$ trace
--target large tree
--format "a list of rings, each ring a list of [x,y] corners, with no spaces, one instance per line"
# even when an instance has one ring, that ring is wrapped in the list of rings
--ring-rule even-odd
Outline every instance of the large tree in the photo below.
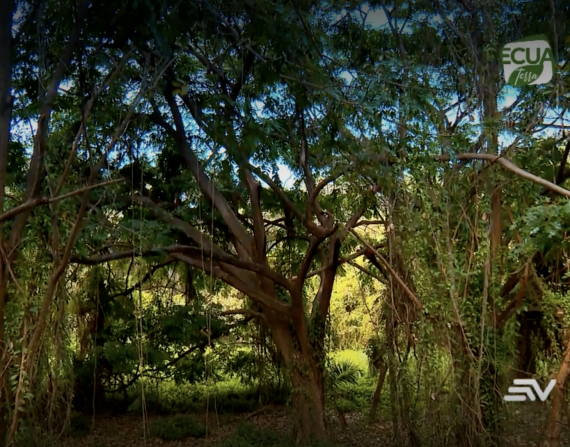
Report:
[[[536,233],[543,216],[565,217],[567,210],[556,201],[570,193],[561,186],[568,177],[568,148],[560,138],[538,139],[534,134],[548,126],[546,113],[565,111],[564,69],[551,86],[522,90],[512,105],[503,108],[498,50],[503,43],[548,27],[543,20],[524,22],[523,17],[542,17],[550,11],[558,57],[565,51],[562,27],[552,11],[567,12],[555,2],[375,2],[371,5],[264,1],[149,1],[99,3],[18,5],[21,20],[9,35],[16,5],[4,4],[0,11],[0,219],[0,367],[4,431],[15,437],[22,409],[39,384],[39,364],[55,354],[44,340],[56,307],[67,299],[64,280],[71,284],[70,264],[120,263],[121,259],[144,258],[152,264],[150,272],[177,263],[241,292],[244,305],[225,314],[244,314],[268,328],[291,375],[298,442],[324,436],[324,343],[333,285],[341,265],[363,255],[371,262],[362,272],[387,284],[384,345],[396,422],[414,442],[414,425],[404,398],[411,389],[404,375],[411,370],[408,353],[416,349],[426,358],[444,351],[455,374],[449,382],[458,389],[456,430],[462,445],[491,428],[496,417],[501,362],[494,349],[516,317],[528,329],[523,303],[540,308],[547,298],[544,282],[556,292],[565,289],[554,280],[565,273],[565,237],[560,221]],[[532,352],[524,329],[499,345],[505,354],[518,339],[520,352]],[[358,226],[382,225],[385,244],[364,240]],[[371,11],[381,12],[387,22],[382,28],[367,19]],[[510,132],[516,142],[503,147],[499,135]],[[429,379],[422,384],[430,396],[440,393]],[[314,276],[320,281],[314,297],[307,286]],[[35,138],[20,129],[34,121]],[[562,367],[557,390],[561,392],[567,372]],[[126,291],[134,289],[128,270]],[[60,312],[53,327],[63,325]]]
[[[168,247],[147,239],[141,248],[83,259],[79,262],[93,263],[159,252],[221,280],[250,298],[252,306],[234,311],[256,316],[269,329],[291,375],[297,441],[302,442],[325,436],[323,372],[325,329],[337,266],[364,253],[365,249],[351,254],[355,244],[345,244],[350,229],[363,224],[362,217],[374,217],[373,197],[381,187],[378,176],[356,175],[366,163],[388,164],[389,154],[368,141],[365,154],[361,149],[365,127],[360,114],[359,92],[353,92],[341,76],[335,40],[344,20],[334,7],[312,6],[299,1],[280,6],[271,2],[209,4],[198,2],[180,6],[160,2],[146,10],[150,37],[144,34],[133,38],[140,66],[167,64],[163,78],[137,117],[139,129],[147,129],[146,147],[158,152],[157,162],[164,172],[135,174],[126,202],[144,207],[159,220],[175,229]],[[284,186],[277,174],[282,165],[295,175],[295,185]],[[316,296],[307,296],[307,279],[318,274],[321,282]],[[136,166],[143,166],[146,151],[142,150]]]

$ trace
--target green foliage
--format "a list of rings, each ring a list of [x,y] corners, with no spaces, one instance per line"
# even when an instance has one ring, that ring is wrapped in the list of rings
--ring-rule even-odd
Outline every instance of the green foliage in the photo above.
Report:
[[[165,412],[201,410],[214,398],[219,411],[252,411],[261,403],[287,401],[287,372],[269,334],[240,317],[223,315],[224,309],[260,308],[244,272],[220,261],[222,253],[235,264],[245,242],[234,228],[253,234],[257,205],[264,219],[262,236],[267,268],[289,280],[298,274],[315,235],[306,228],[320,208],[342,229],[351,216],[387,223],[354,226],[372,244],[383,243],[379,251],[425,307],[416,310],[391,273],[361,257],[353,261],[372,275],[345,264],[339,265],[327,315],[312,311],[322,278],[314,273],[301,287],[311,341],[331,351],[368,348],[369,372],[377,374],[378,358],[390,365],[389,383],[395,433],[412,433],[417,420],[430,430],[448,432],[449,420],[486,421],[486,429],[497,429],[502,416],[499,394],[527,338],[540,375],[551,376],[558,369],[570,312],[568,293],[570,204],[496,162],[458,159],[460,153],[497,153],[529,172],[563,187],[568,176],[565,144],[551,122],[548,136],[543,129],[550,111],[562,117],[568,107],[568,63],[559,69],[550,85],[510,92],[519,99],[505,108],[497,54],[503,44],[522,34],[547,32],[560,62],[568,58],[568,8],[560,0],[531,2],[485,2],[484,9],[447,2],[399,2],[395,5],[330,2],[191,2],[123,1],[91,3],[76,47],[66,50],[76,9],[70,2],[42,2],[41,9],[20,1],[12,65],[0,85],[11,86],[10,131],[4,167],[3,214],[25,203],[29,197],[65,199],[49,201],[3,220],[7,278],[3,344],[9,352],[0,368],[14,391],[20,379],[26,386],[19,406],[33,420],[32,408],[45,421],[45,399],[74,394],[77,408],[123,395],[133,413],[142,410],[141,384],[145,386],[145,404]],[[337,356],[325,369],[328,397],[336,397],[342,411],[365,407],[375,383],[365,375],[367,359]],[[496,254],[488,237],[498,191],[504,230]],[[34,343],[34,382],[29,385],[21,368],[31,339]],[[308,271],[323,268],[330,256],[327,237],[322,240]],[[60,63],[66,70],[55,97],[43,102]],[[361,244],[349,234],[338,249],[340,258],[352,255]],[[116,133],[139,89],[145,89],[123,134]],[[83,195],[70,194],[88,184],[91,168],[100,161],[102,167],[92,180],[100,186]],[[248,438],[239,431],[234,442],[251,445],[283,442],[269,437]],[[258,204],[250,190],[250,164],[261,172]],[[41,141],[34,141],[32,121],[40,115],[48,126]],[[335,178],[322,188],[310,214],[309,190],[327,178]],[[76,240],[69,239],[84,197],[87,203]],[[50,405],[49,421],[67,415],[65,405]],[[273,298],[291,305],[291,294],[280,285]],[[163,423],[165,432],[185,433],[174,419]],[[495,327],[496,318],[516,302],[503,327]],[[394,22],[380,27],[366,19],[379,14]],[[531,312],[540,316],[529,332],[521,326]],[[520,276],[513,290],[502,293],[511,276]],[[526,290],[520,275],[530,265]],[[41,158],[32,159],[34,148],[41,148]],[[81,430],[81,421],[72,422],[72,430]],[[464,396],[480,398],[479,406]]]
[[[19,447],[63,447],[62,443],[56,439],[37,430],[28,427],[20,430],[16,437],[16,445]]]
[[[330,364],[327,369],[328,374],[327,378],[331,387],[334,388],[339,388],[343,385],[355,385],[358,383],[358,379],[362,376],[362,370],[354,363],[348,360],[342,360],[338,362],[333,360]]]
[[[179,414],[166,418],[162,418],[155,421],[151,424],[150,431],[151,436],[157,437],[167,441],[180,440],[190,437],[200,438],[206,435],[206,427],[199,422],[194,416]]]
[[[327,390],[327,397],[332,403],[336,409],[345,412],[364,411],[369,407],[375,386],[374,378],[365,374],[368,369],[365,353],[349,350],[339,352],[329,358],[327,366],[325,382]]]
[[[247,386],[235,378],[227,377],[221,380],[208,384],[197,383],[193,384],[187,382],[177,383],[171,380],[161,380],[156,384],[147,382],[145,394],[145,403],[148,410],[161,414],[168,415],[179,413],[201,413],[214,408],[219,414],[238,413],[246,413],[258,410],[260,403],[260,391],[262,392],[263,404],[276,405],[285,405],[289,397],[289,387],[285,385],[276,383],[268,383],[265,388],[260,390],[258,386]],[[130,406],[129,411],[135,414],[140,414],[142,407],[142,401],[139,387],[137,392],[130,395]]]

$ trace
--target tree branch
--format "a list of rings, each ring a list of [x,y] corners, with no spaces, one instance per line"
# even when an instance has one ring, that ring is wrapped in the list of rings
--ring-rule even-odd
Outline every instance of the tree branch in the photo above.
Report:
[[[320,239],[313,236],[310,242],[309,247],[302,262],[301,266],[298,273],[294,278],[295,285],[298,291],[301,292],[305,281],[308,276],[307,273],[314,258],[317,252],[319,246],[323,239]],[[333,267],[329,266],[328,268]]]
[[[560,185],[565,179],[564,175],[567,162],[567,159],[570,153],[570,137],[565,148],[556,178],[556,182],[555,180],[556,185]]]
[[[534,183],[541,185],[547,189],[566,197],[570,197],[570,191],[563,188],[555,184],[528,172],[518,167],[514,164],[503,157],[491,154],[480,153],[465,153],[454,156],[460,160],[473,160],[478,159],[497,163],[501,165],[506,169],[511,172]],[[447,155],[437,157],[439,161],[450,161],[451,157]]]
[[[308,143],[306,135],[306,126],[303,111],[298,111],[301,122],[301,144],[299,160],[301,166],[305,174],[304,179],[307,190],[310,196],[306,206],[306,217],[307,221],[311,221],[313,214],[313,206],[315,209],[317,218],[322,225],[327,225],[327,218],[323,215],[323,211],[317,199],[318,192],[314,195],[315,185],[315,181],[310,169],[308,162]]]
[[[54,203],[64,199],[72,197],[86,192],[100,187],[123,182],[125,179],[118,179],[116,180],[112,180],[84,187],[60,196],[52,198],[43,197],[30,200],[20,205],[19,205],[0,215],[0,223],[15,216],[18,214],[36,207],[40,205]]]
[[[78,42],[82,22],[87,10],[89,3],[87,0],[82,0],[79,6],[77,17],[74,23],[69,40],[61,57],[58,65],[52,77],[41,107],[40,113],[40,117],[38,121],[34,147],[27,175],[26,186],[24,197],[25,202],[35,199],[40,194],[41,176],[43,168],[43,159],[45,148],[45,141],[47,134],[49,121],[57,93],[61,82],[69,64],[75,48]],[[31,212],[30,208],[17,215],[16,219],[12,226],[9,239],[10,246],[13,247],[17,245]],[[11,263],[15,255],[15,250],[7,261]]]
[[[347,263],[365,254],[369,251],[367,247],[359,250],[353,254],[349,256],[339,259],[337,263],[337,266]],[[323,272],[332,266],[330,263],[320,268],[312,271],[307,274],[306,277],[307,278],[317,275]],[[375,250],[381,248],[386,244],[379,244],[374,246]],[[296,280],[296,276],[291,279]]]
[[[361,266],[355,262],[353,261],[348,261],[349,264],[354,267],[360,270],[366,274],[374,278],[384,285],[388,285],[388,282],[375,273]]]
[[[309,192],[308,206],[312,204],[316,201],[318,194],[329,184],[344,175],[347,171],[355,166],[354,164],[350,164],[338,172],[330,175],[321,181],[313,188]]]
[[[135,256],[151,256],[163,253],[173,254],[174,253],[181,253],[206,259],[211,259],[236,267],[263,275],[290,291],[293,291],[293,286],[285,277],[266,266],[251,262],[246,261],[231,255],[216,247],[211,251],[203,250],[197,247],[182,245],[172,245],[174,246],[158,247],[142,251],[138,251],[135,249],[101,255],[88,258],[73,258],[72,262],[77,264],[90,265],[96,265],[112,261],[131,258]],[[243,272],[233,271],[231,275],[243,276]]]
[[[247,315],[256,318],[260,319],[265,320],[265,315],[259,312],[254,311],[250,309],[236,309],[238,310],[233,310],[223,311],[220,315],[224,316],[233,315]]]
[[[281,314],[290,315],[290,306],[279,301],[275,298],[255,288],[249,286],[236,277],[225,272],[214,262],[208,263],[201,259],[194,259],[181,254],[175,253],[171,256],[187,264],[198,268],[217,277],[231,286],[240,291],[254,300]]]
[[[185,135],[183,120],[178,106],[173,98],[166,95],[166,98],[171,110],[176,129],[176,140],[179,151],[185,160],[191,172],[197,181],[202,193],[220,213],[226,223],[239,242],[243,244],[249,254],[252,255],[252,238],[243,225],[239,220],[227,202],[201,167],[198,159],[193,152],[189,145]]]
[[[412,302],[413,302],[418,309],[423,309],[423,306],[416,296],[406,284],[400,277],[397,272],[393,269],[386,259],[375,249],[369,244],[360,237],[351,227],[347,229],[364,245],[371,251],[375,254],[377,258],[381,261],[390,273],[390,274],[398,283]]]
[[[147,272],[143,278],[134,285],[128,288],[121,292],[116,293],[110,297],[111,300],[116,298],[122,296],[128,295],[141,287],[142,284],[152,277],[155,272],[162,268],[177,261],[174,259],[170,258],[166,260],[155,265]]]
[[[264,173],[259,169],[249,164],[249,168],[265,182],[285,204],[287,207],[308,230],[316,237],[325,238],[336,232],[336,227],[327,229],[315,225],[311,220],[307,220],[306,216],[299,210],[282,189],[278,186]]]

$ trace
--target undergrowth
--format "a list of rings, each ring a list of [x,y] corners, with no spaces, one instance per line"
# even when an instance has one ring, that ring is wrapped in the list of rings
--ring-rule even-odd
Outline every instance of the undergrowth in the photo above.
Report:
[[[157,384],[147,382],[145,386],[144,402],[148,412],[163,416],[184,413],[193,413],[198,414],[215,411],[219,414],[236,414],[253,412],[265,405],[287,405],[289,400],[290,390],[286,383],[245,384],[238,377],[226,375],[222,379],[206,383],[177,383],[171,380],[164,380]],[[350,364],[361,372],[354,381],[342,381],[335,389],[335,407],[346,413],[359,411],[364,412],[368,411],[377,382],[376,374],[369,374],[368,361],[365,352],[346,350],[331,354],[330,359],[338,364]],[[134,393],[130,397],[131,401],[127,411],[132,414],[140,414],[142,410],[142,401],[140,391],[141,386],[136,386]],[[384,387],[379,412],[389,408],[387,387]]]
[[[217,444],[213,447],[295,447],[294,441],[291,436],[286,436],[270,430],[264,430],[258,429],[254,424],[241,423],[237,427],[233,434],[220,443]],[[335,444],[325,441],[311,444],[309,447],[342,447],[338,444]]]
[[[181,440],[189,437],[200,438],[206,436],[206,427],[198,421],[191,415],[179,414],[171,417],[158,419],[151,424],[150,431],[151,436],[159,438],[166,441]]]

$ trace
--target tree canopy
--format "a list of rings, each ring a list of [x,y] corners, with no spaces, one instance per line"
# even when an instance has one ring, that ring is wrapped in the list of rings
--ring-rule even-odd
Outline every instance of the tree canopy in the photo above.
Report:
[[[281,385],[284,376],[291,403],[295,441],[301,445],[326,437],[328,398],[337,403],[340,383],[357,383],[354,368],[330,363],[330,351],[346,347],[367,349],[376,386],[369,418],[373,420],[387,374],[394,436],[401,445],[419,445],[423,436],[443,445],[484,445],[501,442],[501,423],[508,414],[502,398],[514,378],[555,378],[548,435],[551,447],[559,444],[570,352],[568,333],[568,190],[570,141],[566,132],[569,5],[560,1],[491,0],[359,2],[157,0],[78,2],[0,0],[0,438],[11,446],[31,423],[64,435],[69,429],[71,408],[103,407],[110,395],[127,394],[147,380],[196,383],[216,373],[212,361],[260,380],[262,368]],[[543,34],[552,47],[555,72],[548,84],[511,87],[504,80],[500,53],[505,43]],[[236,348],[237,338],[253,339],[270,361],[256,372],[245,369],[252,359]],[[49,418],[38,416],[49,405]]]

